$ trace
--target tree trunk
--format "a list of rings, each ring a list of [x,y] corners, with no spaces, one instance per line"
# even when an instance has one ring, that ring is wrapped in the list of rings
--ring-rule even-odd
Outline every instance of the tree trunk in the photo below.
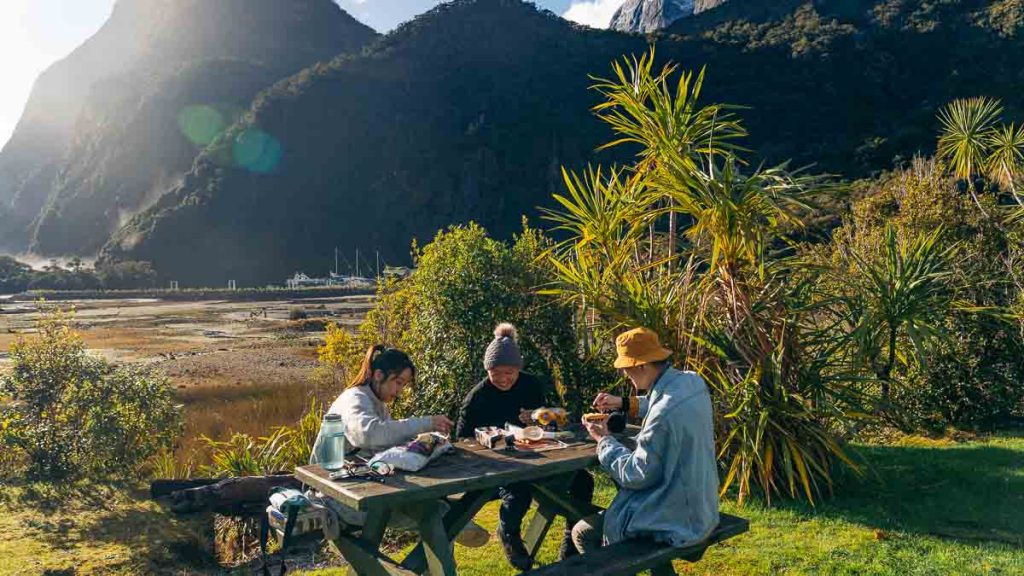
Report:
[[[211,479],[199,479],[186,481],[156,480],[151,483],[151,497],[156,498],[168,497],[171,510],[176,513],[191,513],[203,511],[211,511],[228,516],[248,516],[258,514],[267,506],[270,491],[278,487],[301,488],[301,483],[289,474],[267,476],[235,477],[221,480]]]
[[[897,342],[897,335],[896,330],[890,330],[888,346],[888,356],[886,363],[878,377],[880,381],[880,400],[876,411],[879,416],[887,411],[890,405],[891,383],[891,375],[895,365],[895,353]]]

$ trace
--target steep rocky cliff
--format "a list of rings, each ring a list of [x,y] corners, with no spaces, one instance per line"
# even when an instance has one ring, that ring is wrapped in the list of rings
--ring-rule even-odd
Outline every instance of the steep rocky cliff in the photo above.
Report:
[[[0,249],[20,251],[30,247],[45,254],[94,254],[126,216],[144,206],[191,166],[192,160],[206,142],[189,137],[176,125],[180,122],[204,122],[203,118],[183,118],[191,107],[206,106],[220,116],[219,120],[207,111],[206,121],[228,126],[262,88],[317,61],[360,49],[377,34],[353,19],[330,0],[119,0],[108,22],[71,55],[47,69],[36,82],[25,111],[10,141],[0,152]]]

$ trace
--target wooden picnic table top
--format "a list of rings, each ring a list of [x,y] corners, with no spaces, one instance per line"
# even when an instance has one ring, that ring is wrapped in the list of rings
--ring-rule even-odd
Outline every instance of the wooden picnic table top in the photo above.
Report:
[[[520,450],[489,449],[472,440],[455,441],[452,450],[416,473],[399,472],[386,478],[386,483],[363,480],[329,480],[329,472],[318,465],[300,466],[295,471],[296,478],[326,495],[354,509],[365,511],[375,506],[395,507],[400,504],[439,498],[466,492],[488,489],[525,481],[537,481],[583,469],[597,463],[595,444],[592,440],[566,442],[567,447],[539,452]]]

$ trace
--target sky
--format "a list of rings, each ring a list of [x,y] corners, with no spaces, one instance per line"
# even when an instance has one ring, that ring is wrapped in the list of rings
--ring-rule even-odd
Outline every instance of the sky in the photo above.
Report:
[[[4,80],[0,90],[0,145],[7,143],[21,115],[36,77],[51,64],[63,58],[98,30],[111,13],[115,0],[0,0],[0,73]],[[364,23],[381,32],[385,32],[438,4],[440,0],[334,0],[345,10]],[[569,19],[598,28],[606,27],[614,11],[625,0],[534,0],[537,5]]]

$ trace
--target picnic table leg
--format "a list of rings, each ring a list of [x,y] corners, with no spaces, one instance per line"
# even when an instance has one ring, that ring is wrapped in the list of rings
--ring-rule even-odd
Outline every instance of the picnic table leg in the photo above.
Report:
[[[584,502],[575,498],[568,493],[576,473],[569,474],[545,481],[533,484],[534,491],[533,495],[538,504],[537,510],[530,522],[524,540],[524,544],[531,559],[535,558],[556,516],[561,515],[565,517],[568,529],[579,520],[602,509],[588,502]]]
[[[676,572],[672,565],[671,561],[666,562],[666,563],[658,565],[653,568],[651,572],[652,576],[675,576]]]
[[[528,528],[524,543],[531,558],[535,558],[538,551],[556,515],[561,515],[565,517],[568,529],[579,520],[602,509],[592,504],[576,499],[567,493],[572,483],[574,474],[569,474],[555,479],[534,484],[534,498],[538,503],[538,508]]]
[[[344,535],[330,541],[350,565],[346,572],[349,576],[353,575],[360,576],[391,576],[391,572],[387,570],[373,550],[367,547],[358,539],[351,539]]]
[[[535,558],[538,551],[555,518],[559,512],[557,508],[546,502],[538,503],[538,507],[527,528],[525,535],[523,539],[524,545],[531,560]]]
[[[556,506],[566,518],[567,522],[574,523],[581,519],[603,510],[594,504],[577,499],[567,492],[572,481],[572,476],[567,476],[554,481],[536,484],[534,497],[538,502],[547,501]]]
[[[367,511],[367,520],[362,526],[362,530],[359,536],[359,543],[372,550],[379,550],[384,539],[384,530],[387,529],[387,524],[391,519],[391,509],[382,507]],[[348,571],[348,576],[358,576],[362,574],[359,565],[346,558],[350,565]],[[354,553],[353,556],[360,556],[357,550],[349,550]],[[346,556],[343,552],[341,556]]]
[[[451,542],[476,515],[482,507],[494,497],[493,490],[467,492],[456,502],[452,504],[451,508],[444,518],[444,525],[447,538]],[[426,557],[422,541],[405,557],[401,564],[404,568],[417,573],[422,573],[426,568]]]
[[[432,576],[456,576],[456,570],[452,541],[448,536],[444,524],[444,516],[445,508],[440,501],[433,501],[419,504],[411,507],[406,513],[417,521],[419,532],[426,558],[427,572]]]
[[[366,574],[384,576],[390,573],[381,562],[380,546],[384,536],[384,531],[391,516],[391,509],[382,507],[369,510],[364,524],[357,539],[338,530],[335,534],[325,529],[325,534],[348,564],[347,574],[361,576]]]

